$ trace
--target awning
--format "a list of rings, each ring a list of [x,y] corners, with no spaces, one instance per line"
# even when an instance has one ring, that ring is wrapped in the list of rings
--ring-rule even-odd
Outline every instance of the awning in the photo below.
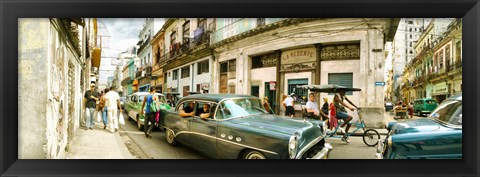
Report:
[[[95,47],[93,49],[92,59],[91,61],[92,67],[96,67],[98,68],[100,67],[101,55],[101,48]]]

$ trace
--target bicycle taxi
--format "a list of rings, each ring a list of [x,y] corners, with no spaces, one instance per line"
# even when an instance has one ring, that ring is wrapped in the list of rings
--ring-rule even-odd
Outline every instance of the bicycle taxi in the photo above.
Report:
[[[368,146],[373,146],[377,145],[380,139],[380,134],[374,129],[368,129],[365,124],[362,116],[361,109],[357,107],[356,114],[357,112],[359,120],[355,122],[349,121],[351,122],[347,123],[352,125],[357,128],[351,132],[347,132],[347,138],[361,129],[363,130],[363,142]],[[331,84],[327,85],[304,85],[298,86],[296,88],[307,89],[316,94],[319,93],[337,93],[341,90],[348,91],[362,91],[358,88],[352,88]],[[337,125],[333,131],[327,132],[327,138],[342,138],[342,135],[336,135],[339,128],[343,123],[343,120],[339,119]],[[302,118],[309,118],[313,115],[306,113],[306,108],[302,108],[302,113],[303,111]]]

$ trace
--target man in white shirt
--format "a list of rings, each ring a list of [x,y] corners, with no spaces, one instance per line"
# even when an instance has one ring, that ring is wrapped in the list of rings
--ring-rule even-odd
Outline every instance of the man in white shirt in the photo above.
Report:
[[[286,106],[286,111],[285,115],[288,116],[293,117],[295,111],[293,105],[294,99],[293,101],[292,95],[295,93],[291,93],[284,101],[284,103]]]
[[[318,105],[315,101],[314,93],[310,93],[309,96],[309,100],[306,104],[307,113],[313,113],[313,117],[311,117],[309,118],[319,119],[321,118],[320,115],[327,117],[323,112],[320,112]]]
[[[124,112],[123,111],[120,105],[120,98],[119,94],[115,91],[115,87],[113,86],[109,89],[111,90],[107,93],[106,94],[106,100],[107,98],[106,104],[108,111],[108,116],[110,128],[110,132],[114,133],[118,131],[118,113],[117,109],[120,108],[120,113]]]

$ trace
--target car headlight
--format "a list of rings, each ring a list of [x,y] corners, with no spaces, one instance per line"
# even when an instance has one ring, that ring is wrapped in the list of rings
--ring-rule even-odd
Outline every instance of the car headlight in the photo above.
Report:
[[[290,137],[288,146],[289,156],[290,159],[294,159],[296,155],[298,146],[297,145],[298,140],[299,136],[298,138],[298,133],[296,133]]]

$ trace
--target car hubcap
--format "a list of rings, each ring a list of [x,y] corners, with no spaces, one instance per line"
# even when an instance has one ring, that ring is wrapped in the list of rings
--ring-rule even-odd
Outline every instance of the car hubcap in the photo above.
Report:
[[[253,153],[249,153],[247,156],[247,159],[264,159],[266,158],[262,155],[258,153],[254,152]]]
[[[173,132],[170,130],[168,130],[167,133],[167,141],[170,143],[172,143],[174,138]]]

